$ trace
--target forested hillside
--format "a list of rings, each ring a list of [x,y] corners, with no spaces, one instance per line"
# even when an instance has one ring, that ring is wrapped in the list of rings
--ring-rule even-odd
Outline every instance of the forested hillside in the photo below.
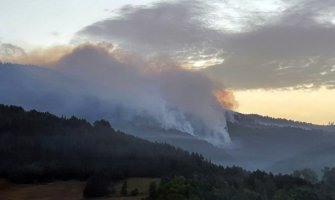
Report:
[[[142,177],[161,178],[161,183],[156,186],[152,185],[148,199],[164,199],[168,200],[187,199],[258,199],[262,200],[269,199],[279,200],[296,199],[306,200],[313,199],[334,199],[335,181],[335,170],[331,169],[326,170],[321,182],[312,182],[304,176],[276,175],[266,173],[261,171],[249,172],[237,167],[227,168],[215,165],[203,159],[201,155],[189,153],[165,144],[152,143],[114,130],[107,121],[99,120],[91,124],[82,119],[74,118],[60,118],[48,113],[42,113],[35,111],[25,111],[19,107],[0,105],[0,176],[13,182],[26,183],[76,179],[88,181],[84,191],[85,196],[95,196],[110,195],[113,190],[108,189],[112,183],[131,177]]]
[[[97,121],[92,125],[85,120],[74,117],[67,119],[57,117],[48,113],[40,113],[35,111],[25,112],[22,108],[10,106],[0,106],[0,143],[1,175],[16,181],[27,182],[38,180],[71,179],[86,179],[93,174],[108,171],[109,175],[114,178],[121,178],[130,176],[148,176],[153,177],[171,174],[191,174],[191,171],[199,171],[201,167],[197,163],[202,162],[205,166],[212,167],[209,163],[205,162],[200,155],[190,154],[186,152],[168,145],[153,143],[122,133],[111,128],[109,122],[103,120]]]

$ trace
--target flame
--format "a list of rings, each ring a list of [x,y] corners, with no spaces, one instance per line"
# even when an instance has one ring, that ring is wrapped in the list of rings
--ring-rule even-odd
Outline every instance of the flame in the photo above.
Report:
[[[216,98],[216,99],[220,105],[224,108],[228,109],[232,109],[232,110],[237,108],[238,106],[238,104],[232,91],[228,90],[215,90],[213,93],[213,94]]]

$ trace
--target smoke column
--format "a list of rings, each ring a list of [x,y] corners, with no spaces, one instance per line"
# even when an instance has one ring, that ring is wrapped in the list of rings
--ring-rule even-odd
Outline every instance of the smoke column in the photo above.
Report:
[[[58,102],[66,103],[66,107],[60,103],[53,105],[53,107],[60,106],[65,114],[71,113],[91,119],[106,118],[115,123],[131,124],[140,121],[148,125],[157,126],[168,130],[172,129],[188,133],[205,140],[215,145],[223,146],[231,142],[226,126],[225,113],[225,106],[235,105],[230,94],[225,101],[226,94],[222,88],[218,94],[217,84],[198,71],[194,71],[181,68],[170,60],[163,58],[158,58],[150,60],[144,60],[138,57],[117,50],[113,50],[112,46],[86,44],[70,50],[66,49],[65,55],[55,62],[45,66],[51,70],[70,78],[72,81],[63,83],[59,86],[48,91],[58,98]],[[54,84],[43,78],[43,87]],[[35,93],[40,90],[37,86],[31,93]],[[44,59],[42,63],[49,63]],[[34,77],[35,82],[39,77]],[[43,59],[48,57],[44,54]],[[45,51],[51,54],[52,51]],[[50,102],[43,102],[49,105]],[[65,92],[63,88],[67,88]]]

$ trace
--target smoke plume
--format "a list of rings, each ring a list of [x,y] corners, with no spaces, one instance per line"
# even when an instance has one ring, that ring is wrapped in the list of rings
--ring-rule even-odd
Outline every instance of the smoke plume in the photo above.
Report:
[[[0,48],[0,52],[6,52],[6,54],[4,53],[0,53],[0,59],[4,62],[23,64],[35,65],[46,66],[56,63],[59,59],[68,54],[75,48],[74,46],[66,45],[55,46],[48,48],[36,48],[28,52],[24,51],[22,48],[16,47],[10,44],[7,44],[6,48],[4,48],[3,44]],[[8,48],[11,47],[10,49]]]
[[[53,104],[53,107],[62,107],[64,112],[58,114],[75,114],[92,120],[102,118],[110,119],[114,125],[119,127],[133,125],[155,126],[169,130],[178,130],[196,136],[216,145],[224,145],[231,142],[226,126],[225,108],[232,108],[235,104],[232,94],[222,88],[218,88],[216,83],[200,72],[181,68],[178,64],[166,58],[160,57],[148,60],[114,49],[112,45],[104,44],[93,45],[87,44],[72,49],[64,48],[65,52],[56,54],[61,56],[56,62],[52,56],[52,62],[43,58],[40,64],[37,59],[30,59],[31,63],[46,65],[49,69],[65,77],[70,77],[71,81],[66,81],[54,88],[49,90],[48,94],[53,93],[59,103]],[[47,79],[43,79],[43,86],[52,85]],[[35,94],[40,88],[33,88]],[[40,55],[47,55],[51,50]],[[66,91],[61,89],[67,87]],[[60,98],[57,94],[62,94]]]

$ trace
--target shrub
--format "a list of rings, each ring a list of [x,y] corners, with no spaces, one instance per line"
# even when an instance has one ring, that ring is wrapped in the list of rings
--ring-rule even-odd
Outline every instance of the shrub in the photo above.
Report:
[[[89,178],[83,191],[84,197],[88,198],[97,197],[101,197],[109,195],[113,193],[114,191],[113,187],[109,187],[112,185],[110,180],[102,176],[91,176],[93,177]]]
[[[130,195],[133,196],[137,196],[139,194],[139,190],[136,188],[130,192]]]

